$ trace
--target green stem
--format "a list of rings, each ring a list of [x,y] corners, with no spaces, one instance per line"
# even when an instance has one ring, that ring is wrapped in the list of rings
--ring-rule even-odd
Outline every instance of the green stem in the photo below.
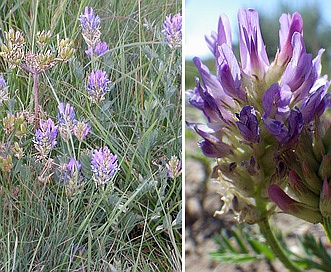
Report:
[[[37,127],[39,116],[39,105],[38,90],[39,86],[38,81],[38,75],[39,74],[35,73],[33,75],[33,90],[34,96],[35,112],[35,126]]]
[[[260,231],[264,236],[268,244],[271,248],[280,261],[281,261],[286,268],[293,272],[304,272],[300,269],[289,259],[287,254],[286,254],[274,235],[270,227],[269,221],[267,218],[259,222]]]
[[[331,242],[331,218],[329,218],[323,217],[323,222],[322,224],[324,228],[326,234],[330,242]]]

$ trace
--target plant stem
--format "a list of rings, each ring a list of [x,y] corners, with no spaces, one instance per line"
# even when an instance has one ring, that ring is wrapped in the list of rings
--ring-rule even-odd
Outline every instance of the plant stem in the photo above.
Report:
[[[323,217],[323,222],[322,224],[324,228],[326,234],[330,242],[331,242],[331,218]]]
[[[35,112],[35,125],[36,127],[38,126],[39,112],[38,114],[39,108],[39,104],[38,99],[39,101],[38,94],[38,75],[39,74],[35,73],[33,75],[33,90],[34,96]]]
[[[259,222],[260,231],[264,236],[268,244],[278,258],[283,264],[288,269],[293,272],[304,272],[294,264],[288,257],[274,235],[270,227],[269,221],[267,218]]]

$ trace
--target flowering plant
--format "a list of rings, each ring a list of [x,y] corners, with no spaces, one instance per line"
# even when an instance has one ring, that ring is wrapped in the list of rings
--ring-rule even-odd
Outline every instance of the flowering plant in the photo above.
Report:
[[[228,192],[222,198],[224,205],[219,213],[224,214],[231,208],[237,216],[238,221],[258,224],[267,241],[284,265],[292,271],[300,271],[286,255],[271,232],[268,219],[275,211],[277,206],[285,212],[312,223],[322,223],[331,241],[330,216],[331,192],[329,182],[331,177],[329,136],[331,131],[324,113],[330,106],[330,96],[327,92],[330,82],[325,75],[321,76],[321,57],[324,50],[321,48],[314,59],[306,50],[303,37],[303,21],[300,13],[284,14],[280,17],[279,47],[273,62],[269,62],[260,29],[258,14],[254,9],[240,9],[238,13],[240,61],[238,61],[233,51],[230,24],[225,14],[220,16],[218,31],[205,39],[216,60],[216,75],[212,74],[199,58],[194,58],[194,62],[200,74],[201,80],[197,77],[195,89],[187,91],[190,104],[202,111],[207,119],[207,124],[187,122],[188,126],[196,131],[203,139],[199,145],[205,156],[217,159],[216,176]]]

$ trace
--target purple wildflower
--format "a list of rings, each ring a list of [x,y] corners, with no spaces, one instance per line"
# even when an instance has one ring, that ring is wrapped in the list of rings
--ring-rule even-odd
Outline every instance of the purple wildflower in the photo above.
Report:
[[[99,56],[103,54],[108,51],[109,48],[107,43],[105,42],[99,42],[92,48],[93,47],[88,47],[88,50],[85,51],[88,56],[91,57],[92,55],[96,55]]]
[[[166,16],[162,31],[164,34],[166,38],[166,40],[170,47],[172,47],[176,48],[176,47],[181,45],[182,39],[182,18],[181,14],[178,13],[178,14]]]
[[[81,27],[85,30],[96,29],[100,29],[100,26],[101,20],[99,16],[94,14],[94,11],[92,7],[85,7],[84,12],[85,13],[81,14],[78,20],[81,22]]]
[[[104,100],[105,99],[105,95],[110,89],[111,82],[108,78],[106,72],[101,70],[97,70],[96,72],[92,71],[88,79],[88,85],[87,83],[86,89],[91,99],[94,103],[98,103]]]
[[[88,48],[94,48],[100,41],[101,32],[100,31],[100,26],[101,20],[99,16],[94,14],[94,11],[92,7],[85,7],[84,13],[80,15],[79,19],[78,19],[81,23],[82,30],[82,34],[85,41],[88,46]]]
[[[0,104],[4,101],[8,100],[8,86],[5,80],[1,74],[0,77]]]
[[[87,124],[83,122],[78,122],[74,125],[73,129],[73,133],[77,138],[80,142],[84,140],[90,131],[90,126]]]
[[[260,136],[260,129],[258,126],[258,121],[254,108],[251,106],[245,106],[240,113],[238,117],[239,121],[237,122],[236,123],[240,132],[244,139],[248,141],[249,142],[259,142]]]
[[[313,121],[315,117],[319,117],[330,105],[330,101],[329,96],[326,92],[330,84],[326,77],[320,77],[320,61],[323,50],[320,50],[316,58],[312,60],[311,54],[307,54],[302,36],[299,32],[295,32],[292,39],[293,51],[292,57],[287,66],[281,78],[279,83],[274,83],[264,94],[262,103],[264,111],[263,118],[266,125],[269,130],[278,140],[282,144],[288,144],[297,139],[302,129],[303,125]]]
[[[215,174],[226,188],[232,192],[238,203],[238,211],[244,212],[237,217],[252,222],[260,220],[256,212],[259,207],[247,205],[249,197],[265,201],[268,197],[266,193],[269,187],[269,199],[277,204],[282,209],[299,217],[311,222],[319,222],[321,215],[314,207],[293,200],[283,190],[287,171],[298,168],[300,179],[292,180],[298,183],[309,181],[316,176],[317,181],[325,176],[317,177],[320,172],[317,161],[327,153],[325,145],[329,140],[320,140],[320,134],[325,133],[329,139],[331,129],[326,133],[322,129],[318,119],[331,105],[331,94],[327,93],[330,83],[326,76],[321,76],[321,57],[324,50],[320,49],[314,59],[311,54],[307,53],[303,37],[303,22],[299,13],[285,14],[280,18],[279,49],[271,64],[267,55],[260,28],[258,13],[252,9],[240,9],[238,12],[240,59],[237,59],[233,51],[230,24],[226,15],[220,15],[217,32],[213,32],[206,40],[209,48],[215,57],[216,75],[212,74],[209,69],[199,58],[195,57],[193,61],[200,75],[195,81],[195,88],[187,92],[190,104],[203,112],[207,120],[207,124],[187,122],[187,125],[203,138],[199,145],[204,155],[208,157],[217,158],[218,165]],[[308,154],[313,159],[313,174],[306,172],[303,166],[306,159]],[[316,193],[320,193],[322,188],[317,184]],[[249,209],[257,218],[249,217]],[[300,189],[301,196],[306,197],[305,191]],[[301,150],[303,146],[307,146],[307,150]]]
[[[74,108],[68,103],[64,106],[64,103],[60,103],[58,106],[58,110],[59,110],[57,117],[58,123],[61,127],[61,125],[65,125],[67,124],[72,125],[76,123],[75,116]]]
[[[46,120],[48,121],[40,120],[39,125],[39,129],[36,129],[35,135],[33,139],[34,145],[42,159],[46,158],[50,153],[52,149],[57,143],[56,139],[58,130],[58,128],[51,119]]]
[[[112,154],[109,149],[108,147],[104,147],[93,151],[91,164],[92,168],[92,177],[98,187],[102,186],[110,182],[115,173],[118,169],[118,163],[117,156]]]
[[[242,69],[245,74],[256,77],[259,79],[263,79],[270,64],[267,55],[264,42],[261,34],[258,15],[257,11],[250,9],[246,10],[242,8],[238,11],[239,30],[240,36],[240,53],[242,65]]]
[[[281,66],[288,62],[291,59],[293,52],[292,38],[295,32],[302,34],[303,26],[303,21],[301,15],[296,12],[292,15],[288,14],[284,14],[281,16],[279,21],[280,23],[279,37],[280,43],[279,48],[279,52],[276,57],[277,61],[277,65]]]
[[[66,182],[65,183],[66,188],[66,192],[68,196],[71,196],[80,191],[84,181],[84,177],[81,172],[81,163],[74,158],[72,157],[67,164],[64,165],[62,170],[61,177],[62,181]]]
[[[73,127],[77,122],[76,118],[75,120],[75,114],[74,109],[68,102],[64,107],[64,103],[60,103],[58,106],[58,110],[59,110],[57,117],[58,124],[60,136],[66,141],[69,140]]]
[[[168,170],[168,176],[173,179],[176,178],[180,176],[182,171],[182,165],[181,161],[176,157],[178,156],[172,156],[168,163],[167,162],[166,166]]]

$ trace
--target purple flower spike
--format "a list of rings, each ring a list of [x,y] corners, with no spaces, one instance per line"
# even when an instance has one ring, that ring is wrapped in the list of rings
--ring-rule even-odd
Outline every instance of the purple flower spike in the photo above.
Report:
[[[90,52],[100,41],[100,35],[101,37],[100,26],[101,20],[99,16],[95,15],[92,7],[85,7],[84,13],[80,15],[79,19],[77,19],[81,22],[82,34],[85,41],[88,46],[89,50],[86,51]]]
[[[73,127],[77,122],[75,119],[75,114],[74,109],[68,102],[64,107],[64,103],[60,103],[58,106],[58,110],[59,110],[57,117],[59,131],[60,135],[64,141],[68,141],[71,135]]]
[[[98,29],[96,30],[100,29],[100,26],[101,20],[99,16],[94,14],[94,11],[92,7],[85,7],[84,13],[80,15],[79,19],[78,19],[81,23],[81,27],[85,30]]]
[[[39,125],[39,129],[36,130],[35,135],[33,139],[34,145],[37,150],[39,153],[41,159],[43,159],[47,157],[50,153],[52,149],[57,143],[56,139],[58,130],[57,126],[55,126],[54,122],[50,119],[46,120],[48,121],[40,120]]]
[[[118,169],[118,163],[117,156],[112,154],[109,149],[108,147],[104,147],[93,151],[91,164],[92,170],[92,177],[98,187],[102,186],[110,182],[115,173]]]
[[[238,13],[239,28],[240,34],[240,53],[242,65],[242,68],[245,74],[255,77],[262,80],[267,70],[270,65],[267,55],[264,42],[261,34],[258,14],[256,10],[250,9],[246,10],[241,8]]]
[[[70,197],[77,193],[81,191],[82,186],[85,179],[81,171],[82,166],[81,163],[74,158],[72,157],[68,163],[63,165],[62,171],[61,174],[61,180],[65,182],[66,194]]]
[[[70,175],[70,176],[74,176],[73,175],[75,171],[80,171],[81,169],[81,163],[78,161],[77,161],[72,157],[67,165],[66,164],[66,169]]]
[[[176,157],[178,156],[172,156],[168,163],[166,165],[168,172],[167,172],[169,177],[174,179],[180,176],[182,172],[182,165],[181,161]]]
[[[245,106],[241,111],[239,117],[239,121],[237,122],[236,123],[240,132],[244,139],[250,142],[254,143],[259,142],[260,138],[260,130],[258,126],[258,122],[254,108],[251,106]]]
[[[88,79],[88,85],[87,83],[86,89],[91,99],[94,103],[98,103],[104,100],[105,98],[105,94],[110,90],[110,86],[111,82],[108,78],[106,72],[101,70],[97,70],[96,72],[92,71]]]
[[[72,125],[76,123],[75,116],[74,108],[68,103],[64,106],[64,103],[60,103],[58,106],[58,110],[59,110],[57,117],[58,122],[59,126],[66,125]]]
[[[4,101],[8,100],[8,86],[5,80],[1,74],[0,77],[0,104]]]
[[[85,51],[88,56],[91,57],[92,55],[96,55],[99,56],[103,54],[108,51],[109,48],[107,43],[105,42],[99,42],[92,48],[93,47],[88,47],[88,50]]]
[[[177,47],[181,45],[182,39],[182,18],[181,14],[177,14],[173,15],[169,14],[171,15],[166,16],[162,31],[164,34],[166,38],[166,40],[170,47],[176,48]]]
[[[80,142],[84,140],[90,131],[91,129],[89,125],[83,122],[77,122],[77,123],[73,128],[73,133],[77,138]]]
[[[287,63],[291,58],[293,53],[292,36],[296,32],[300,33],[302,36],[303,25],[303,21],[301,15],[296,12],[292,15],[288,14],[284,14],[281,16],[279,21],[280,23],[279,38],[280,42],[279,49],[280,51],[277,57],[278,57],[277,61],[279,65],[283,65]]]

